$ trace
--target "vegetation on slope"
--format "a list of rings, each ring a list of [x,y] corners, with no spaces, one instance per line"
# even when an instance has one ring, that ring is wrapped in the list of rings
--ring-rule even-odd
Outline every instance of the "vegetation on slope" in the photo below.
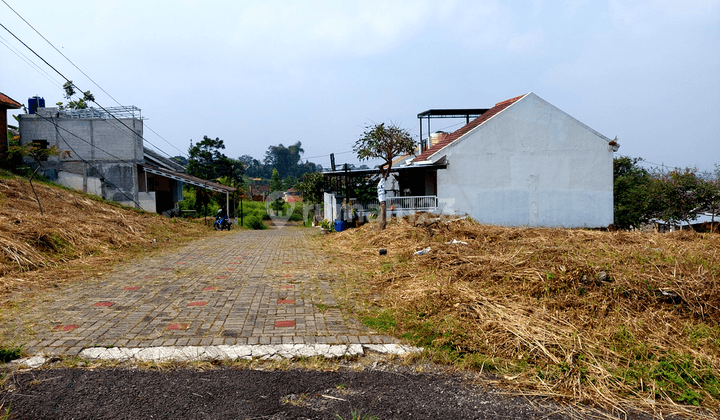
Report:
[[[596,404],[619,411],[638,405],[665,413],[680,412],[692,416],[712,415],[720,405],[720,235],[684,231],[668,234],[532,228],[509,228],[481,225],[468,219],[412,221],[406,218],[390,225],[386,231],[373,230],[372,225],[326,237],[338,261],[352,261],[358,264],[337,264],[351,281],[346,294],[347,302],[365,302],[358,310],[363,321],[369,327],[403,337],[428,349],[422,357],[468,369],[495,371],[506,385],[517,390],[551,396],[581,404]],[[378,255],[378,248],[387,248],[387,256]],[[430,247],[430,251],[417,256],[415,252]]]
[[[161,216],[125,207],[88,195],[48,184],[35,185],[45,213],[40,215],[37,202],[26,180],[7,174],[0,179],[0,295],[22,288],[32,286],[39,287],[75,278],[90,270],[106,270],[109,264],[137,253],[199,237],[210,230],[200,224],[178,219],[168,219]]]

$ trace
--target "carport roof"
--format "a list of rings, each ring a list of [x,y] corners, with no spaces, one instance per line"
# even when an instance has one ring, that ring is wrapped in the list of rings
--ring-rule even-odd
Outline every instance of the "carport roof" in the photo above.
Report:
[[[236,191],[236,188],[223,185],[189,175],[168,170],[145,164],[142,164],[141,167],[147,172],[162,176],[206,189],[223,193],[232,193]]]

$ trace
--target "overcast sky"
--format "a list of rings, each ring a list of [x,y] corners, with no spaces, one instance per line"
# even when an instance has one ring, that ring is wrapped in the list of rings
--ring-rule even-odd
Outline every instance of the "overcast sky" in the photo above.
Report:
[[[329,153],[335,152],[337,162],[357,163],[351,148],[367,124],[393,122],[419,135],[418,113],[433,108],[482,108],[531,91],[609,138],[618,136],[622,154],[669,166],[694,166],[707,171],[720,161],[720,4],[717,0],[505,1],[486,0],[402,1],[159,1],[3,0],[121,104],[141,107],[146,126],[145,139],[169,155],[186,154],[191,139],[198,142],[204,135],[224,139],[229,157],[249,154],[261,160],[269,145],[302,143],[306,159],[329,167]],[[0,91],[24,104],[31,95],[44,96],[48,105],[63,100],[62,79],[0,27]],[[0,2],[0,22],[82,89],[92,91],[101,106],[117,104],[53,49],[4,4]],[[432,130],[454,131],[462,120],[432,120]],[[16,55],[17,50],[39,66],[47,76]]]

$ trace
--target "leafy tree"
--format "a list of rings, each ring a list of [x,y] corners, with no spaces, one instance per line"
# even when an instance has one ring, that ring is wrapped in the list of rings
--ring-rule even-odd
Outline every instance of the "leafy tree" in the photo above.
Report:
[[[692,230],[691,221],[706,210],[717,198],[714,194],[714,189],[711,183],[697,176],[697,170],[693,168],[687,168],[683,170],[674,170],[664,174],[660,174],[655,185],[655,191],[657,203],[657,217],[671,225],[684,220]]]
[[[218,138],[214,139],[204,136],[202,141],[193,146],[192,143],[188,151],[189,158],[186,170],[188,174],[197,177],[208,180],[215,180],[222,176],[228,176],[237,181],[242,174],[242,164],[224,155],[221,150],[225,149],[224,141]]]
[[[647,223],[653,216],[653,208],[654,180],[648,171],[637,164],[643,160],[640,158],[619,157],[614,159],[613,163],[614,177],[614,225],[621,229],[629,229]]]
[[[299,141],[296,143],[286,148],[281,143],[277,146],[270,146],[265,156],[264,163],[267,166],[272,167],[278,171],[281,178],[285,178],[295,174],[295,168],[300,161],[300,156],[304,151],[301,146],[301,142]]]
[[[414,153],[415,143],[408,131],[393,125],[387,126],[383,123],[371,126],[367,126],[361,138],[357,140],[353,148],[359,160],[373,159],[378,158],[384,161],[379,167],[383,181],[386,181],[390,173],[393,161],[396,157]],[[386,201],[382,200],[380,204],[381,205],[380,230],[384,229],[386,224]]]
[[[176,163],[184,167],[188,165],[188,160],[186,157],[179,155],[169,158]]]
[[[38,204],[41,215],[44,214],[39,198],[32,182],[37,173],[42,167],[42,162],[47,160],[49,156],[59,155],[60,154],[68,156],[71,155],[69,151],[61,151],[56,147],[47,148],[41,147],[34,143],[30,143],[20,147],[19,151],[22,155],[31,157],[35,162],[37,166],[28,177],[29,182]]]
[[[317,204],[323,202],[323,194],[326,189],[329,189],[329,182],[325,176],[320,172],[311,172],[303,175],[300,181],[295,184],[295,189],[301,193],[303,198],[303,202],[314,204]]]
[[[270,184],[270,188],[271,192],[282,191],[284,190],[282,182],[280,178],[279,172],[277,169],[273,169]],[[282,200],[282,196],[278,196],[275,200],[273,204],[276,212],[276,214],[280,214],[283,205]]]
[[[72,100],[72,96],[74,96],[76,92],[75,90],[75,86],[72,81],[68,81],[62,86],[66,93],[65,97],[68,102],[64,106],[62,102],[58,102],[56,105],[61,109],[84,109],[88,108],[88,103],[95,101],[94,95],[89,91],[83,92],[83,96],[76,100]]]

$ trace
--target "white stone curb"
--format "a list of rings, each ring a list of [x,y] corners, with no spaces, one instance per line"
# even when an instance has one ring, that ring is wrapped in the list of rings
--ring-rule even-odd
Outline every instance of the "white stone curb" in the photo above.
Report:
[[[296,357],[305,357],[320,356],[328,358],[348,356],[364,355],[367,351],[385,354],[401,355],[411,353],[421,352],[423,348],[394,344],[358,344],[340,345],[318,344],[311,345],[299,344],[284,344],[280,345],[236,345],[164,347],[134,348],[111,348],[95,347],[83,349],[78,356],[90,360],[147,361],[161,362],[172,361],[197,361],[250,359],[257,358],[264,360],[271,360],[289,359]],[[11,363],[25,366],[31,368],[36,368],[44,364],[47,359],[41,355],[28,358],[15,360]]]

